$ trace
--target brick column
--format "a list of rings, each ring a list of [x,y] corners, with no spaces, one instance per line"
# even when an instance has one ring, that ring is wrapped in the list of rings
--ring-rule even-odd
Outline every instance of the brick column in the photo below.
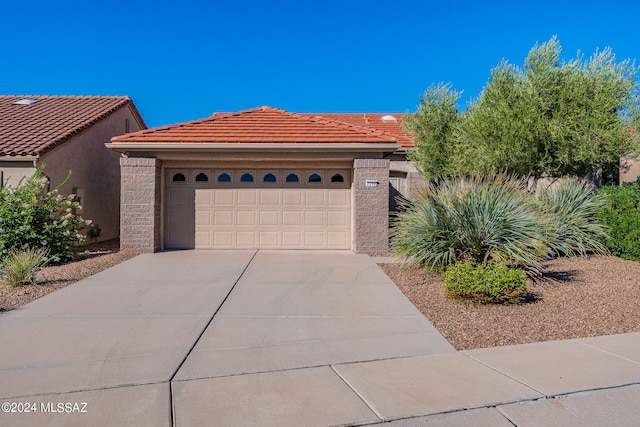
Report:
[[[121,210],[120,233],[120,247],[123,252],[146,253],[160,250],[161,183],[161,161],[154,158],[122,158],[120,160],[121,170]]]
[[[390,161],[386,159],[354,159],[353,205],[353,240],[352,244],[354,252],[359,253],[375,254],[387,252],[389,248],[389,174]],[[369,180],[370,185],[366,186]]]

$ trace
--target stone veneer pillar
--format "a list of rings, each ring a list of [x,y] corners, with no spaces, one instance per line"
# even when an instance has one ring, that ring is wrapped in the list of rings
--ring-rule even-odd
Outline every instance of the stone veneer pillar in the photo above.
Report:
[[[377,254],[387,252],[389,248],[389,173],[390,161],[386,159],[354,159],[353,201],[353,249],[355,253]],[[367,181],[378,184],[374,186],[367,186]]]
[[[154,252],[160,250],[161,180],[161,162],[154,158],[129,158],[121,157],[120,162],[121,168],[120,247],[123,252],[145,253]]]

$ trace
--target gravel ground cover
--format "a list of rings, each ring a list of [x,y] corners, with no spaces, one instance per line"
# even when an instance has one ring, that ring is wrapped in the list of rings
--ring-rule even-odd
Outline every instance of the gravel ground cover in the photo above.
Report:
[[[526,303],[511,305],[475,305],[448,298],[439,274],[405,264],[379,264],[383,270],[412,302],[458,350],[623,333],[640,331],[640,263],[613,257],[600,256],[553,260],[547,263],[547,272],[542,281],[527,283],[530,297]],[[0,283],[0,312],[11,310],[131,258],[132,254],[119,252],[117,239],[84,247],[77,260],[60,265],[46,267],[37,274],[37,284],[15,288]]]
[[[450,299],[445,295],[443,282],[438,274],[415,267],[401,264],[380,264],[380,266],[410,300],[458,350],[614,334],[640,331],[640,263],[613,257],[594,256],[570,259],[562,258],[547,262],[547,272],[541,281],[528,283],[529,298],[527,302],[513,305],[475,305]]]
[[[0,281],[0,313],[6,311],[14,309],[31,301],[90,276],[133,257],[133,254],[119,253],[119,243],[117,239],[88,245],[83,247],[76,260],[58,265],[48,266],[37,273],[36,284],[18,287],[10,287]]]

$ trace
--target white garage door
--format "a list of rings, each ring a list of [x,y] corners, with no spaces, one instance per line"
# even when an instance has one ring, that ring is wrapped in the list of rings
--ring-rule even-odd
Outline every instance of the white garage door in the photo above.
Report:
[[[166,177],[165,248],[227,249],[232,248],[301,249],[351,249],[351,213],[350,170],[310,169],[306,170],[168,169]]]

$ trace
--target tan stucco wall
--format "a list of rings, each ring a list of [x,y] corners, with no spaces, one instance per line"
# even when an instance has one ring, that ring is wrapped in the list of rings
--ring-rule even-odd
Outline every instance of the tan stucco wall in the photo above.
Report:
[[[623,158],[620,163],[621,163],[620,176],[620,183],[627,182],[635,182],[640,176],[640,158],[631,159],[627,159]]]
[[[68,182],[60,188],[62,194],[72,194],[74,188],[79,188],[79,193],[83,193],[81,216],[100,225],[102,233],[98,240],[106,240],[119,237],[120,197],[120,155],[105,147],[105,143],[109,142],[111,137],[125,133],[125,119],[129,119],[129,128],[131,132],[139,130],[139,125],[128,107],[124,107],[51,151],[44,154],[37,163],[38,166],[46,165],[44,172],[50,179],[53,187],[63,181],[71,169],[72,175]]]
[[[18,184],[22,178],[31,176],[35,170],[34,161],[4,161],[0,160],[0,176],[2,180],[0,185],[4,185],[8,184],[14,186]]]

